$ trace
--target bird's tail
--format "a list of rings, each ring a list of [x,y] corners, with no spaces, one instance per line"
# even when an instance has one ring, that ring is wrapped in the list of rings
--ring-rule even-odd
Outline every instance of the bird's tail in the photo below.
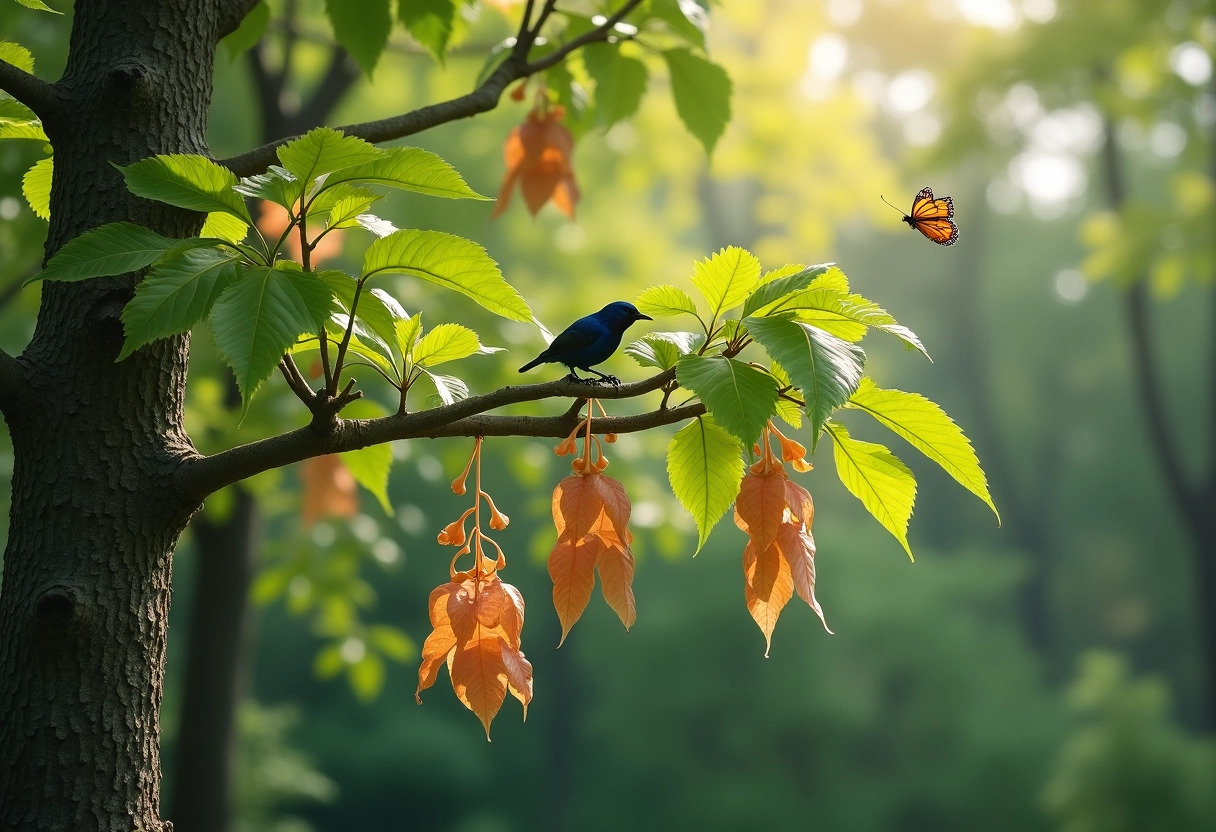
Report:
[[[522,373],[544,362],[544,356],[540,356],[530,362],[519,368],[518,372]]]

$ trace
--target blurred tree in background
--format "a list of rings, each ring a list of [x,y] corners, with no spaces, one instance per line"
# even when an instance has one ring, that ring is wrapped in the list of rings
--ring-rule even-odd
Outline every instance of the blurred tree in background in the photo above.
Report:
[[[642,560],[635,589],[647,608],[627,636],[599,609],[559,651],[557,620],[538,604],[528,619],[539,701],[526,726],[503,723],[488,747],[457,703],[433,696],[421,710],[407,700],[438,554],[431,535],[454,506],[442,487],[467,452],[447,439],[400,450],[389,487],[393,517],[365,497],[356,517],[299,524],[304,473],[268,474],[210,499],[178,555],[172,628],[165,699],[168,816],[185,830],[202,805],[223,817],[231,781],[239,828],[268,828],[289,813],[321,830],[411,824],[423,830],[737,828],[796,823],[822,829],[1205,829],[1213,822],[1211,721],[1213,652],[1212,415],[1211,301],[1215,16],[1207,3],[960,0],[956,3],[771,0],[715,6],[708,44],[735,84],[733,121],[708,162],[663,96],[646,96],[636,117],[605,127],[594,107],[572,122],[582,199],[576,224],[547,208],[534,220],[518,205],[477,234],[550,326],[573,317],[556,286],[580,280],[580,309],[634,294],[648,283],[686,281],[689,260],[728,243],[749,247],[767,264],[830,256],[926,339],[937,363],[924,374],[895,348],[873,353],[867,369],[926,392],[968,427],[989,472],[1005,526],[996,531],[932,470],[922,472],[915,567],[835,488],[818,489],[820,564],[836,637],[820,637],[799,610],[763,662],[735,584],[739,537],[721,530],[691,564],[692,529],[663,483],[663,436],[623,437]],[[242,56],[219,54],[209,133],[217,157],[326,121],[353,123],[466,93],[500,27],[490,15],[460,21],[445,67],[400,32],[391,38],[369,83],[334,42],[321,2],[274,3],[264,37]],[[0,344],[12,350],[29,340],[36,293],[16,289],[40,265],[42,225],[19,200],[21,175],[39,155],[28,143],[0,142],[0,232],[8,280]],[[222,369],[206,338],[194,339],[189,431],[204,452],[275,431],[295,403],[268,391],[238,430]],[[550,547],[548,484],[561,475],[547,442],[489,449],[494,487],[520,495],[511,536],[541,559]],[[497,111],[415,137],[453,163],[479,192],[493,193],[503,173],[500,146],[527,106],[504,101]],[[906,199],[925,183],[956,197],[961,243],[941,252],[914,238],[877,198]],[[49,77],[62,66],[62,28],[16,7],[0,9],[0,33],[33,49]],[[400,194],[385,213],[468,234],[468,210]],[[470,369],[469,384],[484,390],[513,380],[512,362]],[[489,343],[514,344],[521,332],[484,316],[476,326]],[[515,580],[528,597],[544,598],[549,582],[540,566]],[[251,583],[258,623],[243,637],[240,611]],[[1126,655],[1125,659],[1078,659],[1095,645]],[[415,478],[436,486],[400,501]],[[236,772],[224,765],[240,726]],[[619,355],[607,367],[624,376],[630,363]],[[433,299],[436,321],[456,316]]]

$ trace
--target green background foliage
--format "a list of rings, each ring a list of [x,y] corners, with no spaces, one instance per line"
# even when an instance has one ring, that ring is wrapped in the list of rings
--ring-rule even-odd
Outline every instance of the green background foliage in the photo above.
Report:
[[[1204,373],[1212,276],[1212,84],[1189,69],[1216,49],[1216,22],[1199,2],[990,3],[728,2],[714,6],[707,55],[730,74],[730,125],[723,118],[724,79],[703,68],[690,4],[652,0],[652,42],[598,47],[551,72],[595,93],[585,109],[567,92],[582,199],[577,224],[546,208],[535,221],[517,205],[492,224],[483,202],[393,191],[374,210],[400,227],[476,239],[550,330],[602,305],[666,283],[642,311],[696,309],[697,261],[730,245],[752,252],[764,268],[832,260],[841,266],[772,327],[783,344],[801,323],[826,329],[845,353],[867,325],[865,382],[827,384],[836,413],[801,483],[816,496],[818,594],[836,636],[824,635],[809,611],[790,607],[766,661],[740,591],[742,537],[729,522],[705,539],[735,472],[708,490],[695,523],[668,486],[667,448],[703,431],[723,461],[759,429],[742,401],[738,419],[620,438],[611,469],[633,495],[639,619],[628,635],[600,604],[562,647],[541,559],[552,544],[548,494],[567,469],[546,440],[490,440],[486,486],[513,521],[500,537],[529,606],[524,648],[536,669],[536,695],[526,726],[503,713],[491,743],[450,695],[412,703],[417,649],[426,632],[425,596],[448,573],[434,533],[462,502],[445,489],[469,452],[467,441],[414,441],[351,467],[394,511],[365,496],[358,517],[300,528],[298,472],[270,472],[250,482],[270,522],[252,598],[260,610],[241,753],[243,828],[386,828],[410,816],[418,829],[489,830],[801,826],[837,830],[1209,828],[1215,752],[1205,722],[1187,543],[1142,433],[1118,302],[1123,286],[1146,278],[1155,296],[1175,431],[1199,438],[1208,413],[1187,405],[1186,385]],[[371,80],[342,101],[333,124],[374,119],[466,93],[509,27],[488,8],[471,18],[446,2],[395,4],[401,25],[385,40],[366,27],[393,4],[303,2],[305,32],[292,57],[305,89],[324,74],[332,25]],[[464,343],[459,378],[427,374],[439,399],[457,382],[478,393],[519,380],[514,368],[544,346],[522,307],[501,318],[468,298],[392,272],[393,236],[368,248],[353,230],[332,266],[375,278],[426,330],[399,331],[388,314],[367,326],[398,360],[441,331]],[[194,339],[188,419],[195,442],[207,452],[304,424],[306,415],[278,381],[264,385],[242,422],[223,398],[225,332],[203,328]],[[496,111],[410,138],[462,173],[464,191],[431,156],[368,158],[365,182],[400,182],[402,166],[424,159],[435,189],[492,195],[502,177],[501,142],[528,107],[505,99]],[[40,128],[0,113],[0,229],[5,287],[38,273],[45,226],[21,197],[46,189],[25,175],[48,167]],[[221,266],[188,249],[162,261],[166,298],[144,297],[148,339],[201,319],[228,279]],[[211,130],[217,157],[258,144],[245,64],[220,52]],[[926,183],[956,199],[960,244],[941,250],[911,233],[877,197],[905,199]],[[0,38],[28,46],[44,78],[59,74],[65,22],[0,5]],[[165,724],[170,747],[179,700],[182,630],[193,603],[194,547],[187,536],[177,560]],[[1102,192],[1099,136],[1103,112],[1115,122],[1132,198],[1113,210]],[[0,344],[14,352],[29,338],[37,288],[4,294]],[[831,474],[851,471],[842,454],[881,484],[888,536]],[[913,413],[950,438],[940,460],[923,458],[915,425],[895,441],[869,417]],[[950,468],[972,448],[902,389],[920,391],[966,428],[992,483]],[[649,340],[655,366],[672,366],[701,343],[692,336]],[[326,215],[351,223],[372,204],[347,182]],[[1046,553],[1047,610],[1027,610],[1036,546]],[[482,356],[446,325],[455,321],[508,353]],[[234,54],[270,28],[257,16],[228,41]],[[622,353],[602,367],[630,381],[646,373]],[[1029,644],[1027,617],[1046,615],[1047,644]],[[360,417],[396,410],[394,396],[373,394]],[[698,329],[684,314],[644,330]],[[231,495],[217,494],[204,511],[222,518]],[[1002,512],[1003,526],[950,477]],[[814,418],[790,435],[812,446]],[[301,160],[289,154],[280,161],[301,180]],[[149,264],[169,249],[147,239]]]

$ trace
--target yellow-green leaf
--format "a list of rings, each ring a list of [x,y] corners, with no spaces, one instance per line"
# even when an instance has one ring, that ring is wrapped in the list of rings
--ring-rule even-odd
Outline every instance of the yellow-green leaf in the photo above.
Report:
[[[864,411],[925,454],[965,488],[985,502],[993,511],[999,522],[1000,517],[989,492],[986,478],[973,447],[959,426],[934,402],[919,394],[879,388],[872,380],[866,377],[847,403],[848,407]]]
[[[668,447],[667,465],[670,482],[675,496],[693,517],[698,529],[698,552],[703,547],[711,531],[738,495],[743,474],[742,445],[738,438],[720,427],[706,414],[690,423],[676,433]]]
[[[865,508],[900,542],[910,558],[914,560],[907,538],[907,526],[912,513],[916,495],[916,481],[911,471],[886,446],[852,439],[843,425],[829,421],[824,427],[834,440],[834,459],[838,476],[848,491],[860,500]]]

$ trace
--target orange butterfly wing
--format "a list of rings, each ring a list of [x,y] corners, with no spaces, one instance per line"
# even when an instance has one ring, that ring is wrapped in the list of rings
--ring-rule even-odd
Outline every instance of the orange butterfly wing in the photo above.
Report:
[[[955,215],[952,197],[935,198],[931,188],[925,186],[915,197],[910,215],[905,217],[905,221],[920,232],[928,239],[940,245],[947,246],[954,244],[958,238],[958,230],[951,218]]]

